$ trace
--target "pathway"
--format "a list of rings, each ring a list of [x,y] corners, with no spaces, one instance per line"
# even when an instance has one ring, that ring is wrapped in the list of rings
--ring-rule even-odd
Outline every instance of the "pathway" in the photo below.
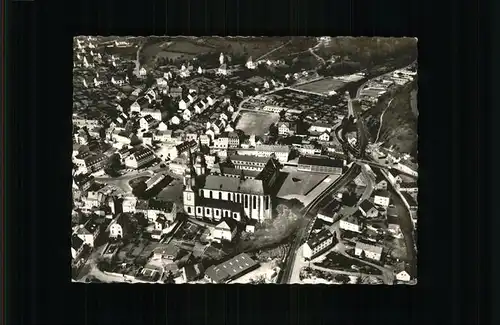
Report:
[[[379,138],[383,123],[383,118],[385,113],[389,107],[391,103],[394,99],[394,96],[388,103],[386,107],[383,111],[380,117],[379,124],[379,128],[377,134],[376,141],[375,139],[374,143],[377,143]]]

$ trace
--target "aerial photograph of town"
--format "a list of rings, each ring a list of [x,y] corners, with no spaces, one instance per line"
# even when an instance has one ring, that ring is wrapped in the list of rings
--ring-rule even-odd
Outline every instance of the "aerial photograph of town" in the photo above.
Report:
[[[417,38],[355,37],[306,37],[76,36],[73,43],[72,178],[72,202],[70,238],[72,281],[86,283],[229,284],[355,284],[412,285],[417,283],[418,147],[417,121],[418,63]]]

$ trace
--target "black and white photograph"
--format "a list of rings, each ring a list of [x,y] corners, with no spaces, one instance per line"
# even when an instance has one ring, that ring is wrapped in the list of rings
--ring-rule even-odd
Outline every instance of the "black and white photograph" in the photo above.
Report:
[[[72,281],[86,283],[227,284],[315,284],[413,285],[417,283],[418,157],[417,141],[418,41],[415,37],[294,37],[76,36],[73,42],[72,186],[71,239]]]

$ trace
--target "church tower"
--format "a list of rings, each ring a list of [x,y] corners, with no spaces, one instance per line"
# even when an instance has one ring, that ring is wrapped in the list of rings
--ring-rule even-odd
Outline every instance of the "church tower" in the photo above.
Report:
[[[196,175],[200,176],[201,175],[205,175],[206,171],[206,166],[202,154],[198,154],[200,155],[197,155],[194,166],[195,171]]]
[[[219,58],[220,65],[224,64],[224,55],[221,51]]]
[[[185,213],[189,215],[190,216],[194,216],[195,214],[195,203],[196,203],[194,190],[193,189],[193,185],[194,179],[191,174],[191,170],[190,168],[186,168],[184,172],[184,181],[185,189],[183,193],[183,201],[184,209]]]

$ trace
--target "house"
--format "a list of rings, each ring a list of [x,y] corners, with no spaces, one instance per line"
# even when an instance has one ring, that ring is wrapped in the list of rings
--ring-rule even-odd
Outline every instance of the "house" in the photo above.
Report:
[[[141,147],[134,153],[128,157],[127,157],[125,161],[125,165],[129,168],[138,169],[149,163],[153,161],[156,157],[153,151],[150,149],[146,147]]]
[[[210,266],[205,272],[205,279],[213,283],[227,283],[259,267],[259,263],[253,260],[245,253],[241,253],[231,259],[216,266]]]
[[[378,210],[373,203],[367,200],[364,200],[359,206],[359,210],[360,210],[364,217],[370,218],[374,218],[378,216]]]
[[[108,227],[107,231],[109,232],[109,237],[112,238],[119,238],[119,239],[123,238],[127,235],[128,225],[128,218],[126,214],[122,213],[112,220]]]
[[[156,79],[156,84],[160,87],[168,87],[168,81],[165,77],[161,77]]]
[[[143,77],[147,75],[147,71],[143,66],[139,71],[139,76]]]
[[[363,228],[362,215],[360,211],[359,210],[352,214],[347,214],[342,217],[339,223],[339,227],[343,230],[352,232],[361,233],[361,232]]]
[[[172,130],[160,130],[158,129],[154,131],[153,136],[153,141],[166,142],[170,141],[172,138]]]
[[[326,142],[330,141],[330,137],[331,138],[329,133],[328,132],[324,132],[318,137],[320,141],[322,141]]]
[[[185,109],[182,113],[182,116],[183,120],[188,121],[190,120],[193,114],[192,113],[189,109]]]
[[[238,134],[237,134],[234,132],[229,132],[228,135],[228,143],[230,148],[238,148],[240,144],[240,140]]]
[[[141,110],[140,115],[143,117],[149,115],[153,117],[156,121],[156,125],[155,126],[162,120],[162,113],[159,109],[149,108],[145,108]]]
[[[228,132],[230,133],[234,132],[234,129],[231,124],[226,124],[228,125],[224,128],[224,132]],[[239,138],[238,141],[239,143]]]
[[[79,238],[83,240],[84,244],[91,246],[89,247],[94,247],[94,242],[97,237],[100,233],[100,225],[98,224],[93,220],[89,220],[84,224],[79,225],[74,234],[76,234]]]
[[[187,97],[183,97],[179,102],[178,106],[180,111],[183,111],[187,109],[191,103]]]
[[[306,260],[310,260],[315,257],[320,253],[326,250],[334,245],[337,241],[335,235],[328,230],[324,229],[317,233],[318,234],[313,234],[311,238],[303,245],[303,256]]]
[[[308,156],[317,156],[321,155],[322,151],[322,150],[321,146],[316,146],[312,144],[306,144],[299,147],[298,150],[301,155]]]
[[[281,122],[279,123],[278,124],[278,134],[281,135],[290,135],[295,133],[296,129],[295,126],[294,128],[290,122]]]
[[[175,116],[173,116],[170,121],[171,124],[175,125],[179,125],[181,121],[181,119],[179,117]]]
[[[394,271],[395,277],[397,281],[406,282],[407,282],[411,281],[412,277],[411,275],[410,268],[406,263],[402,263],[398,265],[397,265]]]
[[[386,208],[389,206],[390,198],[390,193],[386,190],[376,190],[374,194],[374,202],[375,204]]]
[[[119,86],[121,86],[128,82],[129,81],[128,76],[122,77],[124,76],[113,76],[111,80],[112,84]]]
[[[236,235],[237,231],[237,225],[236,223],[233,219],[227,218],[223,220],[223,221],[216,225],[212,232],[212,238],[217,241],[221,242],[222,241],[227,241],[231,242],[233,240]]]
[[[341,207],[341,202],[337,200],[332,200],[329,204],[319,210],[317,216],[320,219],[328,223],[333,223],[337,215],[337,214]]]
[[[168,130],[168,126],[163,122],[160,122],[157,127],[158,130],[161,131],[166,131]]]
[[[383,249],[382,247],[358,241],[356,244],[355,249],[355,256],[361,257],[365,257],[372,260],[379,261],[381,260]]]
[[[124,197],[123,196],[122,205],[122,211],[125,213],[135,213],[136,210],[135,209],[137,203],[137,199],[135,196],[129,195]]]
[[[222,64],[221,64],[217,71],[217,74],[223,75],[227,75],[228,73],[227,69],[227,65],[224,63]]]
[[[210,95],[206,97],[207,102],[209,106],[213,106],[215,103],[215,99],[211,96]]]
[[[209,146],[210,144],[210,137],[208,135],[204,134],[205,135],[200,135],[199,140],[202,145]]]
[[[227,137],[220,137],[214,140],[214,148],[219,149],[227,149],[229,146],[229,138]]]
[[[168,260],[173,261],[178,257],[180,252],[180,248],[175,245],[170,243],[170,244],[155,248],[153,251],[153,259],[164,259]]]
[[[319,122],[316,122],[311,125],[308,131],[311,132],[323,133],[326,132],[331,133],[333,128],[330,124],[323,123]]]
[[[83,250],[85,245],[84,246],[84,241],[75,234],[71,238],[71,251],[72,259],[76,259],[79,257]]]
[[[140,129],[149,130],[153,128],[158,125],[158,121],[150,115],[146,115],[139,120],[139,125]]]
[[[383,178],[377,178],[376,180],[377,182],[374,187],[375,190],[387,190],[387,185],[388,187],[387,181]]]
[[[198,264],[184,266],[181,270],[182,274],[182,278],[185,283],[198,280],[202,277],[204,273],[204,269],[202,264],[198,262]]]
[[[208,138],[209,136],[210,141],[213,141],[215,137],[215,133],[214,130],[210,129],[206,131],[205,134]]]

